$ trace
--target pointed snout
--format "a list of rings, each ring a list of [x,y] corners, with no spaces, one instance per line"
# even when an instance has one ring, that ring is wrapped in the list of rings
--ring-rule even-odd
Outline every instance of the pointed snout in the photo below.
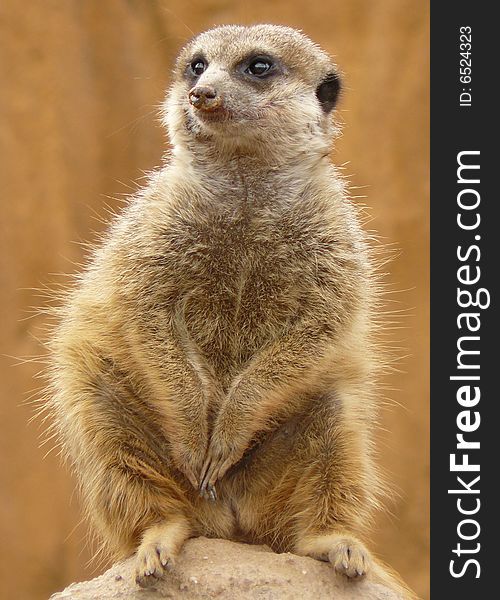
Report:
[[[196,86],[191,89],[188,94],[190,104],[197,109],[208,111],[214,110],[218,108],[222,105],[222,98],[215,88],[212,86],[206,85],[202,86]]]

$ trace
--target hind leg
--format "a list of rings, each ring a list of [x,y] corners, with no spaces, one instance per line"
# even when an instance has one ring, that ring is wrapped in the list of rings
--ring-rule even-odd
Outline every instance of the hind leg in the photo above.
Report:
[[[351,578],[361,577],[367,573],[370,569],[372,562],[371,554],[362,542],[351,533],[341,531],[333,533],[319,534],[303,537],[297,542],[295,550],[297,554],[303,555],[329,562],[335,570],[337,572]]]
[[[111,361],[100,358],[97,351],[88,352],[85,360],[75,360],[68,349],[64,356],[67,362],[59,368],[61,379],[58,391],[54,398],[54,408],[64,417],[58,424],[67,451],[80,481],[85,507],[103,541],[103,550],[107,550],[114,559],[125,558],[137,551],[136,581],[142,586],[150,585],[172,564],[184,541],[191,533],[195,498],[197,494],[182,471],[177,468],[173,456],[172,445],[166,436],[157,412],[147,402],[143,401],[130,382]]]
[[[335,571],[351,578],[363,576],[369,571],[372,561],[370,552],[358,538],[359,533],[366,529],[369,522],[371,510],[377,505],[375,491],[378,487],[375,468],[372,462],[366,422],[354,413],[350,415],[334,396],[321,399],[320,405],[302,433],[298,462],[302,465],[303,473],[296,485],[291,502],[295,515],[295,536],[294,551],[299,554],[330,562]]]
[[[142,461],[137,456],[139,449],[127,452],[122,450],[119,456],[113,457],[116,462],[114,466],[92,474],[96,481],[101,478],[97,493],[88,504],[88,508],[98,520],[103,537],[114,552],[116,557],[125,557],[135,551],[136,560],[135,573],[135,582],[142,587],[154,585],[166,572],[173,568],[176,557],[186,539],[192,535],[193,505],[190,495],[194,494],[186,480],[183,484],[176,480],[169,468],[152,454],[148,457],[144,456],[146,452],[144,447]],[[115,467],[119,460],[119,468]]]
[[[185,518],[180,515],[172,519],[152,526],[145,531],[136,554],[136,583],[142,587],[147,587],[155,584],[158,579],[162,577],[165,571],[171,570],[174,566],[176,557],[191,532],[191,526]]]

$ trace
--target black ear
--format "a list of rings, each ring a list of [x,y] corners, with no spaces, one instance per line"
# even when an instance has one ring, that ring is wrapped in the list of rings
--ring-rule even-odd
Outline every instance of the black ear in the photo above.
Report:
[[[316,90],[316,95],[325,113],[329,113],[335,106],[341,89],[340,77],[335,73],[329,73],[318,86]]]

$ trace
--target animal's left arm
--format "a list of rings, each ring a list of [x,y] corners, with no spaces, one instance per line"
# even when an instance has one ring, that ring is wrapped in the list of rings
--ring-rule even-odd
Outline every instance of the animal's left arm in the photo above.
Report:
[[[287,402],[293,403],[303,392],[310,389],[319,376],[330,364],[334,342],[331,327],[317,323],[313,325],[309,323],[298,326],[262,349],[239,375],[233,381],[216,419],[201,477],[201,486],[202,492],[208,484],[212,485],[225,474],[228,469],[240,459],[256,432],[266,429],[272,419]]]

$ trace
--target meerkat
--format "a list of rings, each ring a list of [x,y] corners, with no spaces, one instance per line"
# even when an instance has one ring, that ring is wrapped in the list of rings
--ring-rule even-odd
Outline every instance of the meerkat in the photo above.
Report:
[[[380,482],[373,455],[372,433],[376,404],[374,385],[379,363],[374,336],[377,300],[374,263],[359,215],[328,155],[337,130],[332,117],[340,89],[340,73],[330,57],[302,33],[282,25],[220,26],[194,37],[180,52],[162,114],[172,146],[167,162],[116,218],[64,303],[51,343],[51,409],[64,451],[78,479],[86,511],[113,558],[136,554],[136,582],[148,587],[171,568],[186,539],[200,535],[257,543],[330,562],[334,570],[352,579],[365,575],[373,560],[361,539],[379,502]]]

